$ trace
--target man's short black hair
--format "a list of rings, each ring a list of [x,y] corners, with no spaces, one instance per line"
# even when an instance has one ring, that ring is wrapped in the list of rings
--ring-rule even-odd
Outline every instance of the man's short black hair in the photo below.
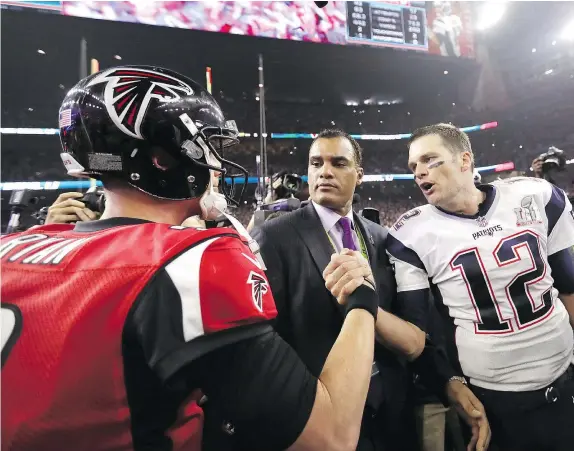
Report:
[[[408,140],[407,147],[410,149],[411,144],[416,140],[425,136],[432,135],[436,135],[440,136],[444,144],[453,154],[465,152],[469,152],[472,157],[472,168],[474,171],[474,156],[469,138],[467,134],[451,124],[441,123],[426,126],[416,129]]]
[[[353,149],[354,160],[357,167],[360,167],[362,163],[362,150],[358,142],[347,133],[342,130],[338,129],[323,129],[312,142],[311,147],[317,140],[321,138],[326,139],[338,138],[342,138],[346,139],[350,142]]]

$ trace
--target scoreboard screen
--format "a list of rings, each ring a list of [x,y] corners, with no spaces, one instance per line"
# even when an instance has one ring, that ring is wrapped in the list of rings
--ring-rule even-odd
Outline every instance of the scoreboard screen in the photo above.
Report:
[[[424,5],[420,7],[382,2],[366,2],[355,1],[347,3],[347,41],[371,45],[382,45],[400,47],[424,51],[428,51],[428,39],[426,11]]]
[[[98,1],[0,1],[1,7],[17,9],[32,8],[41,11],[50,11],[70,16],[163,26],[205,31],[299,41],[345,45],[359,45],[382,46],[413,50],[449,57],[474,58],[473,7],[471,2],[390,0],[384,1],[330,1],[320,9],[314,2],[272,1]]]

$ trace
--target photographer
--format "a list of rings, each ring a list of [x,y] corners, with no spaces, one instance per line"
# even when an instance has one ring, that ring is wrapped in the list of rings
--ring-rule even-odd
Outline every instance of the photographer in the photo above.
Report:
[[[100,213],[92,210],[83,202],[80,200],[85,198],[84,194],[76,192],[70,192],[66,193],[62,193],[48,209],[45,224],[61,224],[79,222],[86,222],[95,220],[99,218]]]
[[[566,162],[566,158],[564,154],[564,151],[553,146],[550,146],[547,151],[541,154],[533,160],[530,170],[533,171],[535,178],[542,178],[554,184],[557,184],[556,179],[557,173],[565,170]]]
[[[254,214],[249,223],[247,229],[250,233],[256,227],[261,226],[275,212],[287,212],[299,209],[302,205],[300,201],[297,197],[301,194],[303,186],[303,180],[298,174],[288,173],[285,169],[271,176],[270,186],[267,187],[267,195],[262,204]]]
[[[543,162],[541,158],[537,157],[532,161],[531,166],[531,170],[532,170],[534,174],[532,175],[536,178],[541,178],[543,177],[542,170]]]

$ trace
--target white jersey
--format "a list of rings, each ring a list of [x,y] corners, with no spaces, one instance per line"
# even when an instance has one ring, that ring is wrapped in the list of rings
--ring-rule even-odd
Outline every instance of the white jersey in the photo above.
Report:
[[[513,178],[480,187],[488,194],[477,216],[468,216],[448,213],[428,204],[412,210],[401,217],[389,232],[388,252],[394,268],[399,292],[431,288],[435,297],[445,305],[456,326],[456,345],[462,370],[472,384],[488,389],[504,391],[523,391],[540,389],[550,384],[562,374],[573,360],[574,340],[566,309],[558,298],[547,257],[574,245],[574,218],[571,205],[563,191],[543,180],[528,178]]]

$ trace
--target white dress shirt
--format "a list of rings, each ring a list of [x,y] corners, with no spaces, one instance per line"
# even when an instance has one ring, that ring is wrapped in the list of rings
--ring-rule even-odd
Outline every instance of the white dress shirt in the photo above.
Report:
[[[330,209],[322,206],[312,201],[313,205],[315,208],[323,226],[325,231],[331,239],[332,242],[335,246],[338,253],[343,249],[343,228],[338,222],[342,216]],[[353,212],[351,208],[346,217],[350,219],[353,230],[353,240],[357,249],[361,249],[357,235],[355,231]]]

